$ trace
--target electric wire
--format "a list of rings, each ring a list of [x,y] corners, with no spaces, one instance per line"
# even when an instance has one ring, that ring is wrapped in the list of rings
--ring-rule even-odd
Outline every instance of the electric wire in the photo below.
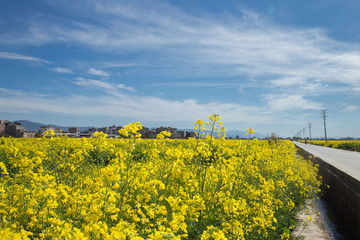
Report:
[[[336,100],[334,104],[327,107],[323,113],[327,117],[329,113],[332,116],[347,114],[357,110],[360,106],[360,79],[359,79],[353,83],[344,94],[343,94]],[[311,128],[317,128],[323,125],[323,120],[324,116],[322,114],[321,118],[319,118],[315,121],[311,121]],[[294,135],[294,137],[300,137],[302,132],[304,131],[300,130],[297,134]]]

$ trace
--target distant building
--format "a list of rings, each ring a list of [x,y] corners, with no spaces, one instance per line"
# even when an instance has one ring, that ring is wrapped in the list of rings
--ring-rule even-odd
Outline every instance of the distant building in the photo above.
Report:
[[[40,133],[42,134],[46,131],[53,130],[55,133],[55,128],[51,125],[43,125],[45,126],[41,126],[40,129]]]
[[[108,133],[109,129],[109,127],[104,127],[102,128],[98,128],[97,131],[98,132]]]
[[[141,138],[156,139],[157,135],[163,131],[166,131],[171,133],[170,139],[186,139],[190,137],[194,137],[194,132],[180,131],[177,130],[177,128],[167,127],[161,127],[154,129],[150,129],[146,127],[143,127],[143,129],[139,130],[139,133],[141,133]]]
[[[8,127],[8,135],[14,137],[19,138],[23,137],[24,133],[26,130],[25,126],[24,128],[20,123],[14,122],[16,123],[9,124]]]
[[[180,139],[184,139],[188,137],[185,136],[187,136],[187,132],[185,131],[178,131],[178,135]]]
[[[141,135],[141,138],[148,138],[149,132],[149,128],[145,127],[142,128],[142,129],[138,131]]]
[[[23,137],[24,132],[26,132],[26,128],[19,123],[17,122],[11,122],[7,120],[0,120],[0,136],[2,136],[9,137],[9,136],[17,138],[22,137]]]
[[[28,132],[24,132],[23,135],[24,138],[35,138],[36,136],[36,132],[35,131],[32,131]]]
[[[0,136],[5,136],[6,132],[5,132],[6,130],[6,126],[11,122],[7,120],[0,120]]]
[[[176,128],[168,127],[158,127],[160,128],[156,128],[156,133],[158,134],[163,131],[166,131],[171,133],[171,134],[170,138],[174,139],[175,138],[179,138],[179,135]]]
[[[40,129],[40,133],[42,134],[46,131],[48,131],[53,130],[55,134],[55,135],[59,135],[63,132],[58,128],[56,128],[51,125],[44,125],[46,126],[41,126]]]
[[[80,128],[78,127],[69,127],[68,130],[68,135],[71,136],[80,136]]]
[[[86,131],[91,135],[93,133],[94,133],[98,130],[96,128],[92,127],[93,128],[90,128]]]
[[[157,135],[157,132],[154,130],[149,130],[147,134],[147,138],[152,139],[156,139]]]
[[[194,138],[195,136],[195,132],[186,132],[186,137],[184,138],[191,138],[189,137]]]
[[[113,126],[108,127],[108,134],[115,135],[119,135],[119,133],[118,133],[121,128],[122,130],[122,126],[117,126],[113,125]]]

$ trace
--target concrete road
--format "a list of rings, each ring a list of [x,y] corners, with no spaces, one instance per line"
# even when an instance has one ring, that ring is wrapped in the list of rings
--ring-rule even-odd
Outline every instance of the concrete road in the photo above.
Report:
[[[354,152],[331,148],[319,146],[297,142],[292,142],[296,145],[311,154],[319,158],[340,170],[346,173],[359,181],[360,181],[360,152]]]

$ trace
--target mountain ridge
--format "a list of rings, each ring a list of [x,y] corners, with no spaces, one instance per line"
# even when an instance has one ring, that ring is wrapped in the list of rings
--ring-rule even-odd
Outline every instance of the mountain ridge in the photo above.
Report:
[[[19,123],[26,128],[27,131],[33,131],[37,132],[40,131],[41,126],[51,125],[52,126],[55,128],[57,128],[64,131],[67,131],[69,127],[67,126],[61,126],[53,124],[45,124],[31,121],[27,120],[16,120],[18,121],[13,121]],[[79,127],[81,132],[87,130],[93,127]],[[75,126],[70,126],[73,127]]]

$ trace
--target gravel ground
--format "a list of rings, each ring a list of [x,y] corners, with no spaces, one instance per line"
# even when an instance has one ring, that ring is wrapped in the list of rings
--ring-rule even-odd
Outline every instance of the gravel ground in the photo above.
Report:
[[[298,222],[297,226],[293,229],[292,234],[293,239],[300,240],[306,239],[310,240],[331,240],[331,238],[326,230],[324,222],[320,214],[320,210],[318,208],[316,204],[315,199],[311,199],[306,202],[303,207],[299,212],[296,217],[297,222]],[[310,216],[313,219],[310,222]]]

